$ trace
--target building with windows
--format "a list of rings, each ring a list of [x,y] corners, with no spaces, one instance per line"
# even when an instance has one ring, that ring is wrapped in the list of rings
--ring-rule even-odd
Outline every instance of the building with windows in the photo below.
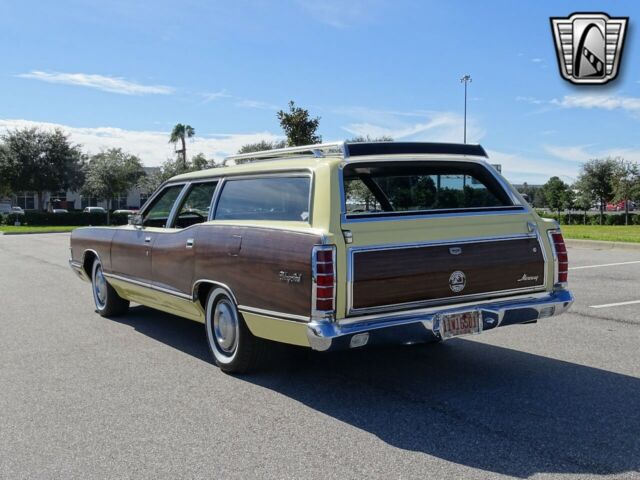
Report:
[[[68,191],[50,192],[45,192],[43,200],[45,205],[39,205],[37,192],[19,192],[11,196],[7,200],[13,205],[18,206],[26,210],[46,210],[56,208],[71,210],[81,210],[89,206],[98,206],[107,209],[107,201],[102,200],[76,192],[69,190]],[[150,194],[142,191],[138,188],[134,187],[126,194],[114,199],[112,205],[112,210],[123,209],[139,209],[146,201]],[[159,167],[144,167],[146,174],[154,174],[160,171]]]

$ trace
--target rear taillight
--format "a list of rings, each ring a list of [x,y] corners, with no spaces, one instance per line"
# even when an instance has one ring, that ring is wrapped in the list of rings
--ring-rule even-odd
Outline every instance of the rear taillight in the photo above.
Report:
[[[318,245],[313,247],[312,254],[312,272],[313,276],[312,297],[313,306],[312,317],[320,318],[324,318],[333,316],[335,312],[336,268],[336,259],[335,246],[331,245]]]
[[[551,244],[554,250],[554,255],[556,262],[556,274],[555,283],[560,284],[566,284],[568,280],[568,256],[566,246],[562,234],[559,230],[549,231],[549,236]]]

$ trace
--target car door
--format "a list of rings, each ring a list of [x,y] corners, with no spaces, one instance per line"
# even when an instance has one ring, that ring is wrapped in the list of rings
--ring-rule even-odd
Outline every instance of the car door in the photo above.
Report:
[[[128,225],[117,230],[112,242],[111,252],[112,266],[112,273],[145,283],[152,283],[152,248],[157,235],[165,230],[177,201],[185,185],[181,184],[167,186],[154,197],[147,208],[142,212],[142,226],[136,226]]]
[[[154,286],[190,296],[193,283],[194,265],[194,249],[198,224],[205,222],[209,219],[212,200],[218,183],[217,179],[189,184],[185,193],[181,196],[174,218],[169,226],[157,234],[153,245],[152,262],[152,274]]]

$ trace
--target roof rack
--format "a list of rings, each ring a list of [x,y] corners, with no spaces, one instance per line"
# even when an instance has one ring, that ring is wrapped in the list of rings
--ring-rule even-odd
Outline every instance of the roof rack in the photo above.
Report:
[[[230,162],[234,164],[247,163],[257,161],[277,160],[308,155],[312,157],[321,158],[328,155],[339,156],[345,159],[357,156],[387,155],[394,154],[435,154],[481,156],[487,158],[487,153],[481,145],[473,144],[440,143],[418,142],[360,142],[354,143],[342,142],[330,143],[276,149],[229,156],[223,162],[223,166]]]
[[[235,165],[241,163],[257,161],[263,161],[284,159],[290,157],[310,156],[320,158],[330,155],[336,155],[345,158],[349,156],[346,146],[346,142],[329,143],[303,146],[291,147],[239,154],[226,157],[223,162],[223,166],[230,162]]]

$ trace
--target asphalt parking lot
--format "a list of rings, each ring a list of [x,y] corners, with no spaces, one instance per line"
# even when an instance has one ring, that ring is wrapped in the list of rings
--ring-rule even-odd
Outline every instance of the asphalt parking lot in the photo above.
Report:
[[[238,379],[224,374],[210,363],[202,325],[142,307],[134,307],[126,317],[110,320],[95,315],[89,284],[79,281],[67,267],[68,235],[0,236],[0,478],[7,478],[450,478],[640,478],[640,251],[570,248],[570,283],[577,299],[571,313],[533,325],[507,327],[472,338],[458,339],[434,345],[321,354],[282,349],[265,371]]]

